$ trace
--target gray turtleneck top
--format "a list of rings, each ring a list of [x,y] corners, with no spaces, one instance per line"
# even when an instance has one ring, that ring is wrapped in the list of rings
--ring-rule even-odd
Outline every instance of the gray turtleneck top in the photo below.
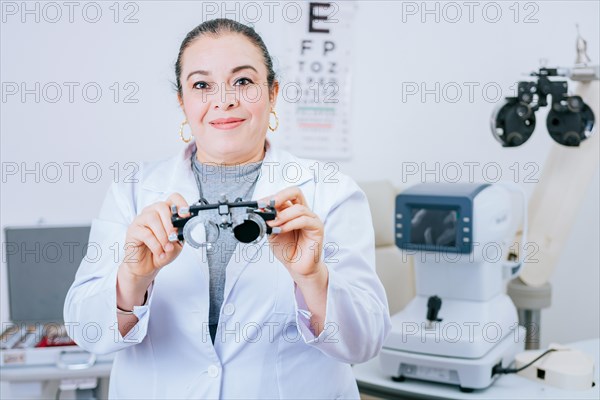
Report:
[[[192,155],[192,166],[199,190],[199,194],[212,204],[217,202],[223,194],[227,197],[228,201],[232,202],[240,196],[244,201],[254,200],[252,197],[260,172],[262,161],[239,165],[228,166],[211,163],[202,163],[197,161],[195,149]],[[209,287],[210,296],[209,317],[209,328],[213,345],[215,339],[217,327],[223,301],[226,274],[225,269],[238,243],[230,230],[220,230],[220,234],[212,249],[207,248],[207,258],[210,278]],[[244,212],[240,209],[232,209],[233,216],[238,212]],[[205,212],[212,212],[218,216],[216,209]]]

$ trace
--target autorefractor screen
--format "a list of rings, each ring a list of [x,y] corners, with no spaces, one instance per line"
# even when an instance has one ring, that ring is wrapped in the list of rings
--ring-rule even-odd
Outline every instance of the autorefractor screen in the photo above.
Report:
[[[456,247],[457,227],[457,209],[444,209],[420,207],[412,207],[411,226],[410,240],[412,244],[451,247]]]

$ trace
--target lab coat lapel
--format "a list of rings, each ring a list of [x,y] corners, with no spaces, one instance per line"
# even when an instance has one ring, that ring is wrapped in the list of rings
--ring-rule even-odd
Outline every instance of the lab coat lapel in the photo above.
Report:
[[[199,198],[199,193],[191,166],[191,156],[196,144],[192,143],[183,149],[175,156],[170,159],[164,164],[161,163],[159,169],[148,172],[148,176],[145,176],[142,184],[142,188],[150,191],[163,194],[164,200],[173,193],[178,193],[184,197],[188,204],[192,204],[197,202]]]
[[[289,153],[272,146],[268,140],[266,142],[266,153],[261,168],[260,176],[257,182],[254,192],[252,196],[252,200],[259,200],[275,194],[287,187],[301,184],[313,178],[311,171],[293,158]],[[233,287],[248,264],[257,263],[270,257],[264,255],[268,254],[269,248],[268,239],[265,235],[261,241],[255,244],[246,244],[238,243],[236,247],[235,252],[227,265],[223,304],[225,304]],[[294,181],[286,178],[286,166],[293,163],[294,172],[290,172]],[[298,179],[297,171],[301,171]]]
[[[159,169],[150,172],[148,177],[144,180],[142,185],[145,190],[156,192],[160,197],[155,201],[165,200],[174,193],[179,193],[186,201],[190,205],[196,203],[199,199],[199,193],[197,185],[191,165],[191,157],[196,144],[192,142],[169,160],[167,164]],[[176,262],[191,262],[195,265],[207,265],[207,259],[206,248],[202,248],[196,249],[185,244],[183,250]],[[203,279],[203,283],[208,294],[208,267],[204,267],[199,269]]]
[[[191,165],[191,157],[196,144],[192,143],[186,147],[182,153],[177,158],[169,180],[170,184],[168,190],[168,194],[177,193],[181,194],[189,205],[196,203],[199,199],[199,192],[198,188]]]

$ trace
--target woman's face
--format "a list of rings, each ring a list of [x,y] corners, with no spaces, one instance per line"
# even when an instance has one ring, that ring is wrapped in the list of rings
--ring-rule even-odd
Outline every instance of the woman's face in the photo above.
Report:
[[[262,159],[264,143],[269,120],[270,112],[275,106],[278,87],[276,82],[273,92],[269,95],[266,67],[262,55],[257,47],[241,34],[226,34],[219,37],[202,36],[191,43],[182,54],[180,80],[182,88],[182,96],[179,100],[194,135],[198,150],[199,161],[230,164],[252,162]],[[234,123],[225,123],[224,119],[236,119]]]

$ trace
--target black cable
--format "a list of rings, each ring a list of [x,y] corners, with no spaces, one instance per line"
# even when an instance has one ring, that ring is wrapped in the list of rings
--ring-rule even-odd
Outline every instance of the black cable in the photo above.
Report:
[[[535,363],[537,361],[548,354],[555,351],[557,351],[560,349],[548,349],[532,361],[525,365],[519,368],[503,368],[499,365],[494,366],[492,370],[492,376],[498,374],[504,374],[517,373],[529,367]]]

